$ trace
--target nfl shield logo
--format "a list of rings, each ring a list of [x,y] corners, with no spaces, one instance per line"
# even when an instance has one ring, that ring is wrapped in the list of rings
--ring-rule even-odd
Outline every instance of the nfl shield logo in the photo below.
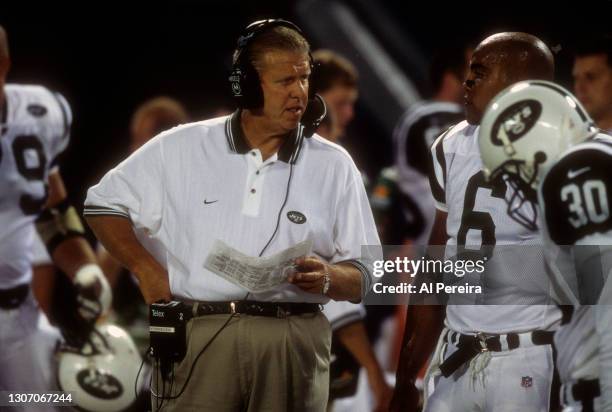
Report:
[[[521,386],[525,388],[529,388],[532,387],[533,381],[532,377],[528,376],[524,376],[521,380]]]

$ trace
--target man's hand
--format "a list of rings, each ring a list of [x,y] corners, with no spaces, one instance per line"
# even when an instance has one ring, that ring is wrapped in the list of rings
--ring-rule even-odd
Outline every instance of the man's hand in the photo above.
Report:
[[[362,274],[353,264],[346,262],[339,263],[331,265],[314,256],[295,259],[296,272],[288,277],[288,281],[306,292],[325,295],[334,300],[349,300],[353,302],[358,302],[361,298]],[[326,279],[327,278],[328,287],[325,287]]]
[[[295,259],[296,271],[297,272],[289,276],[288,281],[306,292],[317,294],[323,294],[325,279],[325,275],[330,276],[330,265],[323,262],[316,257],[311,256],[309,257]]]
[[[145,301],[149,305],[158,301],[169,302],[172,300],[172,295],[170,289],[168,273],[160,266],[158,265],[147,269],[139,269],[134,273],[139,280],[140,285],[140,289]]]
[[[142,246],[136,237],[130,220],[122,217],[110,216],[88,216],[86,220],[100,241],[112,257],[129,270],[138,278],[141,292],[147,304],[151,304],[160,301],[168,302],[172,300],[169,283],[169,277],[165,268],[157,262],[153,256]]]

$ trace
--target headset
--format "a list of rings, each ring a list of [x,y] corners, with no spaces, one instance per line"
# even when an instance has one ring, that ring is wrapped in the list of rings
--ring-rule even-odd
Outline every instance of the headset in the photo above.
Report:
[[[294,31],[303,36],[302,30],[296,25],[289,21],[281,19],[267,19],[253,22],[244,29],[238,39],[231,74],[229,78],[232,95],[241,109],[255,109],[263,106],[263,92],[260,85],[260,81],[258,73],[252,63],[248,58],[248,50],[253,41],[262,33],[276,27],[285,27]],[[311,71],[314,69],[314,61],[310,52],[308,52]]]
[[[302,30],[292,22],[281,19],[268,19],[256,21],[250,24],[245,28],[238,39],[236,48],[234,61],[229,79],[232,95],[240,109],[254,109],[263,107],[264,99],[258,72],[247,57],[249,47],[253,40],[263,32],[275,27],[286,27],[303,36]],[[304,136],[308,138],[312,136],[328,113],[324,100],[318,95],[313,93],[313,89],[311,88],[307,107],[301,121],[304,126]],[[311,73],[316,69],[313,57],[309,50],[308,54]]]

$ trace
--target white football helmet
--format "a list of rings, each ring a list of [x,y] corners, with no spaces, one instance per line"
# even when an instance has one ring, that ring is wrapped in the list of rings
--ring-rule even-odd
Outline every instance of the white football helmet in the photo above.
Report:
[[[508,214],[518,222],[531,229],[535,229],[537,194],[537,188],[544,174],[554,163],[561,153],[571,146],[591,137],[597,133],[594,123],[577,99],[569,92],[560,86],[551,82],[538,80],[531,80],[517,83],[502,91],[489,103],[480,126],[478,138],[485,179],[489,181],[501,178],[505,180],[513,190],[506,198],[508,205]],[[525,202],[529,202],[529,212],[524,211]]]
[[[58,381],[61,391],[72,392],[72,400],[79,410],[116,412],[124,410],[132,404],[136,399],[134,391],[136,378],[142,363],[142,359],[130,335],[123,329],[115,325],[106,324],[95,327],[87,343],[79,350],[65,346],[60,346],[57,353],[59,363],[58,372]]]

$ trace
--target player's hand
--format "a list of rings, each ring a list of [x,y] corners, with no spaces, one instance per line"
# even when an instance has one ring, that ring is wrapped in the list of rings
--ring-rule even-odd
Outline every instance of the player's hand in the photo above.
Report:
[[[84,321],[93,323],[101,316],[105,314],[110,310],[112,302],[112,294],[110,286],[101,269],[97,264],[86,264],[80,268],[75,275],[74,284],[76,288],[77,310],[78,314]]]
[[[61,305],[58,305],[60,309],[54,311],[54,320],[62,335],[67,346],[79,350],[88,340],[98,318],[109,310],[112,302],[112,298],[109,285],[100,268],[95,264],[85,264],[78,269],[72,281],[64,286],[65,290]]]
[[[146,303],[149,305],[156,302],[169,302],[172,300],[172,296],[169,283],[169,277],[167,272],[160,268],[155,268],[142,271],[140,273],[136,273],[140,283],[140,289]]]
[[[369,377],[370,386],[375,400],[375,405],[374,412],[387,412],[389,409],[391,401],[393,394],[393,390],[387,383],[382,376],[378,379],[373,379]]]
[[[398,382],[393,392],[393,395],[389,409],[389,412],[413,412],[419,410],[420,394],[412,379],[408,382],[403,384]]]
[[[317,294],[323,294],[325,279],[325,275],[330,276],[330,265],[313,256],[296,259],[294,263],[296,267],[295,272],[288,277],[288,281],[303,290],[310,293]]]

